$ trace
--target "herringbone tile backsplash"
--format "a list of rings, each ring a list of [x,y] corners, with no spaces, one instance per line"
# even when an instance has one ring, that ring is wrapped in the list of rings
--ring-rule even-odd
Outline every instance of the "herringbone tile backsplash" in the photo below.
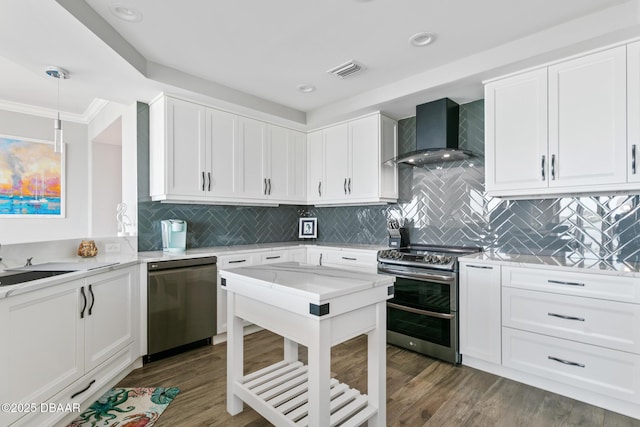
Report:
[[[488,197],[484,191],[484,108],[481,100],[460,107],[459,144],[478,155],[469,160],[422,168],[399,167],[399,203],[385,206],[350,207],[299,207],[283,206],[275,208],[175,205],[146,202],[140,203],[139,220],[139,251],[161,249],[159,220],[173,217],[185,219],[189,222],[188,247],[200,247],[297,240],[297,221],[300,216],[314,216],[318,218],[318,242],[328,243],[387,244],[386,219],[391,217],[407,219],[411,242],[447,245],[474,245],[507,253],[569,256],[593,259],[640,261],[640,195],[579,197],[521,201],[504,200]],[[399,122],[399,152],[406,152],[415,149],[415,117]]]

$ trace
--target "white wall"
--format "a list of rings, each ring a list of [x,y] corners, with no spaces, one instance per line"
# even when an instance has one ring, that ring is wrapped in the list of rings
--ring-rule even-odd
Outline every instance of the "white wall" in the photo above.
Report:
[[[100,135],[120,119],[121,133],[121,167],[120,171],[121,201],[127,204],[126,214],[131,222],[131,233],[137,236],[137,104],[126,105],[110,102],[91,120],[88,126],[88,132],[89,140],[100,140]],[[110,219],[108,215],[92,214],[93,219],[99,216],[108,221],[115,220],[115,206],[112,207],[113,215]],[[91,228],[97,232],[100,226],[93,224]],[[93,173],[91,179],[96,180],[99,174]],[[94,169],[100,169],[100,165],[93,165]],[[98,209],[95,203],[92,208]],[[99,160],[98,156],[90,156]],[[113,177],[113,173],[107,175]]]
[[[99,143],[94,140],[91,146],[92,156],[91,210],[90,229],[91,237],[110,236],[117,235],[116,205],[122,200],[122,179],[121,175],[122,151],[120,144]]]
[[[63,121],[66,162],[66,216],[62,218],[14,218],[6,216],[0,217],[0,244],[11,244],[88,237],[88,207],[87,203],[89,192],[88,182],[87,178],[89,173],[87,125]],[[52,141],[53,136],[53,119],[26,114],[0,110],[0,134],[13,136],[33,138]]]

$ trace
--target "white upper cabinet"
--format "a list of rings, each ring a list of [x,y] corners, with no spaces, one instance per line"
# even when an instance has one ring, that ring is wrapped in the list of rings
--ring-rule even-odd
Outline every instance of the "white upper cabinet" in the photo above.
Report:
[[[308,142],[308,202],[318,205],[335,205],[346,204],[351,205],[397,202],[397,169],[395,165],[386,165],[385,161],[397,156],[397,122],[380,114],[374,114],[309,133]]]
[[[322,201],[326,194],[326,184],[324,181],[325,159],[323,139],[323,131],[320,130],[312,132],[307,135],[307,198],[308,202],[314,204]]]
[[[626,48],[623,46],[554,65],[549,68],[549,121],[550,187],[587,186],[622,183],[626,182]]]
[[[640,182],[640,92],[640,41],[627,45],[627,137],[628,141],[627,148],[627,180],[631,183],[636,183]]]
[[[634,49],[629,50],[629,67],[627,71],[627,46],[621,46],[554,64],[546,67],[487,83],[485,87],[486,191],[493,196],[540,196],[558,194],[605,192],[637,189],[632,180],[627,178],[631,164],[633,125],[635,118],[630,114],[629,135],[627,139],[627,96],[629,92],[629,114],[638,99],[638,82],[632,83],[634,71],[639,79],[638,58],[633,59]],[[631,78],[627,89],[627,73]],[[637,48],[634,55],[639,56]]]
[[[546,162],[548,158],[547,127],[547,69],[533,71],[507,79],[496,81],[485,86],[485,121],[486,125],[485,140],[485,170],[486,176],[485,185],[488,192],[517,189],[521,191],[546,187]]]
[[[263,152],[267,149],[266,128],[266,123],[259,121],[242,117],[239,119],[240,137],[240,141],[239,145],[240,149],[238,159],[240,163],[239,171],[240,177],[239,183],[240,189],[239,195],[245,198],[250,198],[257,199],[267,195],[267,179],[263,159]]]
[[[150,195],[154,201],[232,204],[271,204],[286,203],[298,204],[306,202],[306,137],[304,133],[167,96],[163,96],[150,104]]]
[[[207,108],[207,132],[206,136],[207,142],[207,167],[204,168],[206,180],[205,190],[209,196],[234,198],[238,195],[238,182],[237,164],[239,139],[238,134],[238,116],[222,111]]]
[[[150,105],[150,194],[153,200],[165,200],[170,198],[185,199],[204,197],[206,166],[205,107],[195,104],[176,99],[163,97]]]

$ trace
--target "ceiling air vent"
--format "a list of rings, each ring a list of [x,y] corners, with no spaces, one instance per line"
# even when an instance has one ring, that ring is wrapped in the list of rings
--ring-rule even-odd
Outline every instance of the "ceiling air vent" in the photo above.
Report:
[[[329,73],[340,78],[344,78],[358,72],[363,70],[364,66],[352,60],[326,71]]]

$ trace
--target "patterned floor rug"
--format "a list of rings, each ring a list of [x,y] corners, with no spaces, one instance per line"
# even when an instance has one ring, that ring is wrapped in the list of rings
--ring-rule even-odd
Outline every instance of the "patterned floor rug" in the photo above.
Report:
[[[136,427],[140,426],[151,427],[179,392],[179,388],[119,388],[111,389],[84,411],[66,427]]]

